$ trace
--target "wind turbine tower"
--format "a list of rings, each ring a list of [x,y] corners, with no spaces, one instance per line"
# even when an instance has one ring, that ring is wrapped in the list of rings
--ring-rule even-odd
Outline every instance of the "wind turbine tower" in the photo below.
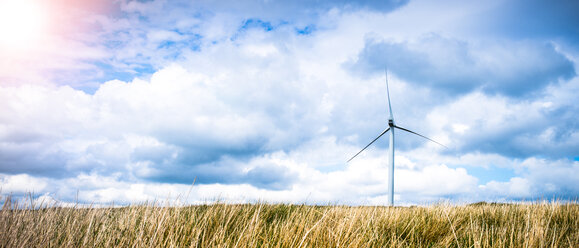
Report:
[[[389,144],[389,156],[388,193],[388,205],[393,207],[394,203],[394,164],[395,142],[395,129],[399,129],[422,137],[439,145],[446,147],[440,143],[420,134],[402,127],[395,125],[391,104],[389,93],[388,79],[388,75],[386,70],[386,76],[387,96],[389,112],[388,127],[379,135],[361,150],[348,160],[349,163],[352,160],[381,137],[389,131],[390,131]]]

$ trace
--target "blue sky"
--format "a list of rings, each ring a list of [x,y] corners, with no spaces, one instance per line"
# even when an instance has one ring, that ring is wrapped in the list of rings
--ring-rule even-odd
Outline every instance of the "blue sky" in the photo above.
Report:
[[[324,204],[386,205],[388,139],[382,139],[350,163],[344,162],[386,128],[388,115],[384,69],[388,66],[392,108],[398,124],[448,145],[448,150],[412,135],[397,132],[395,202],[402,205],[440,202],[514,201],[540,199],[576,199],[579,195],[579,117],[579,79],[577,73],[579,57],[579,5],[574,1],[311,1],[183,1],[26,0],[22,6],[5,0],[1,9],[10,10],[0,17],[0,152],[0,194],[20,196],[32,191],[41,199],[95,203],[136,203],[154,199],[174,199],[194,203],[218,199],[233,202],[257,201]]]

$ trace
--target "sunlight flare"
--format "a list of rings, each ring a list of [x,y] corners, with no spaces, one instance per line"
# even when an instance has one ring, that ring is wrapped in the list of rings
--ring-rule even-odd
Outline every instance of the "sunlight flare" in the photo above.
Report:
[[[18,50],[28,48],[34,44],[40,42],[43,33],[45,32],[47,19],[47,14],[45,9],[39,1],[29,0],[2,0],[0,3],[0,47],[5,49]]]

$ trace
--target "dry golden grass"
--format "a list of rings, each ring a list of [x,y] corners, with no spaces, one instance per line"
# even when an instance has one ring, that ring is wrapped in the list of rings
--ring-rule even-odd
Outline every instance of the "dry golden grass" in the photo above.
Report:
[[[214,204],[179,207],[165,207],[158,204],[147,204],[118,208],[53,207],[37,209],[24,208],[6,203],[0,212],[0,247],[576,247],[579,243],[579,205],[575,203],[537,203],[533,204],[477,204],[462,206],[436,205],[425,207],[374,207],[318,206],[278,204]]]

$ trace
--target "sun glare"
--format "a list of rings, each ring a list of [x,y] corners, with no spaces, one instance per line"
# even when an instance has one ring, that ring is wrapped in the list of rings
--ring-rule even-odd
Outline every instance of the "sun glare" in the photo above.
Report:
[[[7,49],[13,49],[15,50],[28,48],[35,43],[39,42],[42,35],[45,31],[46,17],[46,13],[39,1],[29,0],[0,0],[0,47]]]

